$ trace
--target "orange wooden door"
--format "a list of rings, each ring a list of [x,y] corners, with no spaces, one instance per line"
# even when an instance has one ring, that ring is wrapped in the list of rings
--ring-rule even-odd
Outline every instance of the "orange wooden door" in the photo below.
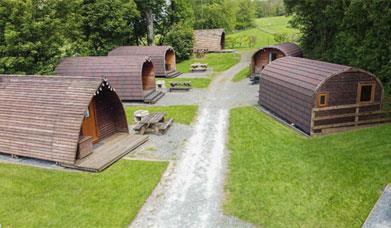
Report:
[[[96,119],[96,113],[95,102],[96,101],[92,100],[88,108],[88,112],[86,112],[83,120],[82,129],[83,136],[91,136],[93,140],[93,142],[97,142],[98,140],[97,128]]]

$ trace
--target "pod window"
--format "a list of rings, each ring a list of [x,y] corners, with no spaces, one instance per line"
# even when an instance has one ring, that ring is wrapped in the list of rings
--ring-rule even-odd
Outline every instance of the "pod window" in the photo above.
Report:
[[[324,107],[328,106],[328,93],[321,93],[318,95],[317,104],[318,102],[318,107]]]
[[[269,54],[269,63],[277,59],[277,54],[272,52],[270,53]]]
[[[357,91],[358,97],[358,103],[372,103],[374,102],[375,94],[375,88],[376,84],[374,83],[359,83],[358,88],[358,93]]]

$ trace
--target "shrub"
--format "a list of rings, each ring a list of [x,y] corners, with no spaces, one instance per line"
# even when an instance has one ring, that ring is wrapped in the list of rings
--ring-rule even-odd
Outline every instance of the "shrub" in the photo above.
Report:
[[[272,36],[274,36],[274,39],[276,43],[293,42],[297,42],[299,38],[298,38],[297,34],[280,33],[276,33]]]
[[[178,60],[180,61],[188,59],[192,56],[193,48],[194,37],[193,36],[193,29],[190,27],[185,25],[179,24],[175,24],[171,29],[167,35],[164,40],[164,44],[172,46],[175,49],[177,61]]]

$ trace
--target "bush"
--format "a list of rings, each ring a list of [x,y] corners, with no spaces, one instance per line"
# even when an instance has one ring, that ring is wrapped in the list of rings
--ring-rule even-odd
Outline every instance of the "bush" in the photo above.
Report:
[[[177,24],[171,27],[171,29],[167,35],[164,40],[164,44],[172,46],[175,49],[177,61],[178,60],[180,61],[188,59],[192,56],[193,48],[194,37],[193,36],[193,29],[190,27],[185,25]]]
[[[272,36],[274,36],[274,40],[276,43],[293,42],[297,42],[299,39],[297,34],[280,33],[276,33]]]
[[[231,49],[238,48],[252,48],[255,46],[257,39],[257,37],[255,36],[241,36],[239,37],[227,37],[226,40],[226,47]]]

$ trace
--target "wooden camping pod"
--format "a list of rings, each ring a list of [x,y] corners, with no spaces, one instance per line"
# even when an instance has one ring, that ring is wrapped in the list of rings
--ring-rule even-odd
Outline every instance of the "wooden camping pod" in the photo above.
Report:
[[[259,100],[259,104],[265,108],[308,134],[321,133],[323,129],[329,128],[350,127],[356,127],[360,125],[385,122],[384,116],[381,110],[383,105],[383,87],[380,81],[373,75],[363,70],[341,65],[296,57],[284,57],[274,61],[266,66],[261,73]]]
[[[114,49],[108,53],[108,56],[150,56],[155,70],[156,77],[174,77],[180,75],[176,71],[176,59],[175,52],[173,48],[169,46],[122,46]]]
[[[156,90],[155,79],[155,73],[154,66],[151,61],[150,57],[142,56],[102,56],[98,57],[69,57],[62,60],[60,64],[56,67],[55,71],[57,75],[67,76],[107,78],[116,90],[121,99],[125,101],[144,101],[148,95],[152,93]]]
[[[78,148],[81,137],[90,138],[92,137],[95,143],[99,142],[118,133],[129,133],[125,112],[119,98],[114,90],[107,81],[96,78],[55,77],[47,76],[0,76],[0,126],[0,152],[13,155],[35,158],[74,166],[78,158]]]
[[[225,49],[225,34],[224,29],[203,29],[201,30],[195,30],[194,32],[194,36],[195,40],[193,51],[197,52],[201,50],[206,50],[209,52],[219,52]]]
[[[302,57],[303,55],[302,51],[301,51],[300,47],[293,43],[283,43],[278,45],[268,46],[264,47],[258,50],[252,55],[250,68],[251,66],[251,72],[252,76],[259,76],[264,67],[268,64],[276,59],[283,57],[289,56],[298,57]]]

